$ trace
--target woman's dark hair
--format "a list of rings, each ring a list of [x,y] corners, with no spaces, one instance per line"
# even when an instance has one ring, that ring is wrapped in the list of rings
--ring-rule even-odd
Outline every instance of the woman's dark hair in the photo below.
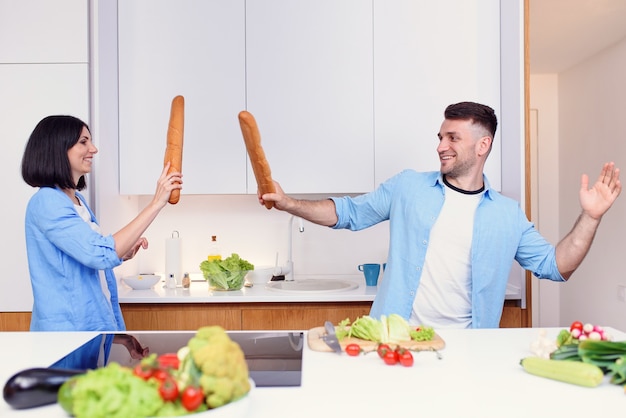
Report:
[[[39,122],[31,134],[25,148],[21,166],[23,180],[32,187],[56,187],[82,190],[87,186],[83,175],[79,178],[78,185],[74,183],[67,151],[77,143],[81,135],[83,127],[89,129],[88,125],[76,117],[63,115],[54,115],[46,117]]]
[[[459,102],[461,103],[451,104],[445,109],[444,116],[446,119],[457,120],[471,120],[473,124],[477,124],[487,130],[491,135],[492,139],[494,138],[497,127],[497,118],[494,111],[491,107],[481,104],[473,102]]]

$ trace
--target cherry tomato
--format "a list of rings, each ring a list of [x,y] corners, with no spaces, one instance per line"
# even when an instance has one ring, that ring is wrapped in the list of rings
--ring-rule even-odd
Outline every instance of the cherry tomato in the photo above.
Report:
[[[583,330],[583,326],[582,322],[578,321],[574,321],[571,325],[570,328],[570,332],[571,332],[575,329],[576,329],[582,332]]]
[[[402,349],[398,352],[399,360],[400,364],[405,367],[409,367],[413,366],[414,360],[412,353],[408,350],[404,349]]]
[[[143,364],[140,363],[135,366],[133,370],[134,374],[139,377],[145,380],[149,379],[153,374],[153,368],[147,365]]]
[[[393,365],[397,364],[399,359],[398,354],[395,350],[390,350],[385,353],[383,359],[386,365]]]
[[[377,352],[380,358],[384,358],[386,352],[391,351],[391,347],[387,344],[383,343],[380,343],[377,347]]]
[[[183,406],[187,411],[192,412],[196,410],[204,401],[204,395],[201,389],[197,387],[193,386],[187,386],[184,390],[181,396],[181,401]]]
[[[157,358],[158,366],[164,369],[178,369],[180,361],[176,353],[167,353],[161,355]]]
[[[170,377],[169,373],[166,370],[162,369],[154,369],[152,375],[152,377],[156,378],[158,381],[163,382]]]
[[[361,350],[360,346],[359,345],[355,343],[350,343],[352,344],[348,344],[345,349],[346,353],[351,356],[357,356],[360,354]]]
[[[159,391],[161,398],[165,401],[174,401],[177,399],[179,392],[176,382],[172,377],[169,376],[161,382],[159,386]]]

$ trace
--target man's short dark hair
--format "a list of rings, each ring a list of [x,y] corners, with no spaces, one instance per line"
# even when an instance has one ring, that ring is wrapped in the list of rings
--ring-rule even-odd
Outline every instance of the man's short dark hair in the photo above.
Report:
[[[478,124],[488,131],[491,134],[492,140],[495,136],[497,125],[497,118],[494,111],[491,107],[481,104],[473,102],[459,102],[461,103],[451,104],[446,108],[444,113],[445,119],[456,120],[471,120],[473,124]]]

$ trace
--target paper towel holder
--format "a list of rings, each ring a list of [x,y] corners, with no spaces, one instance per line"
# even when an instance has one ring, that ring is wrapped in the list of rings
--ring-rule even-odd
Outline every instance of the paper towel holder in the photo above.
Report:
[[[182,276],[181,253],[181,245],[180,234],[178,230],[172,230],[171,237],[166,239],[165,258],[165,269],[166,287],[173,288],[178,286],[182,286]],[[173,284],[168,282],[173,281]]]

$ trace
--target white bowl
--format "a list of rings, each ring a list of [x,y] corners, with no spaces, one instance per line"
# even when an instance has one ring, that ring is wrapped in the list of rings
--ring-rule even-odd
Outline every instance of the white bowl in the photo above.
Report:
[[[260,266],[249,272],[246,278],[249,282],[256,283],[265,283],[269,282],[273,275],[274,271],[274,266]]]
[[[143,290],[152,288],[155,285],[162,279],[160,275],[145,275],[140,275],[125,277],[121,280],[127,285],[133,289],[138,290]]]

